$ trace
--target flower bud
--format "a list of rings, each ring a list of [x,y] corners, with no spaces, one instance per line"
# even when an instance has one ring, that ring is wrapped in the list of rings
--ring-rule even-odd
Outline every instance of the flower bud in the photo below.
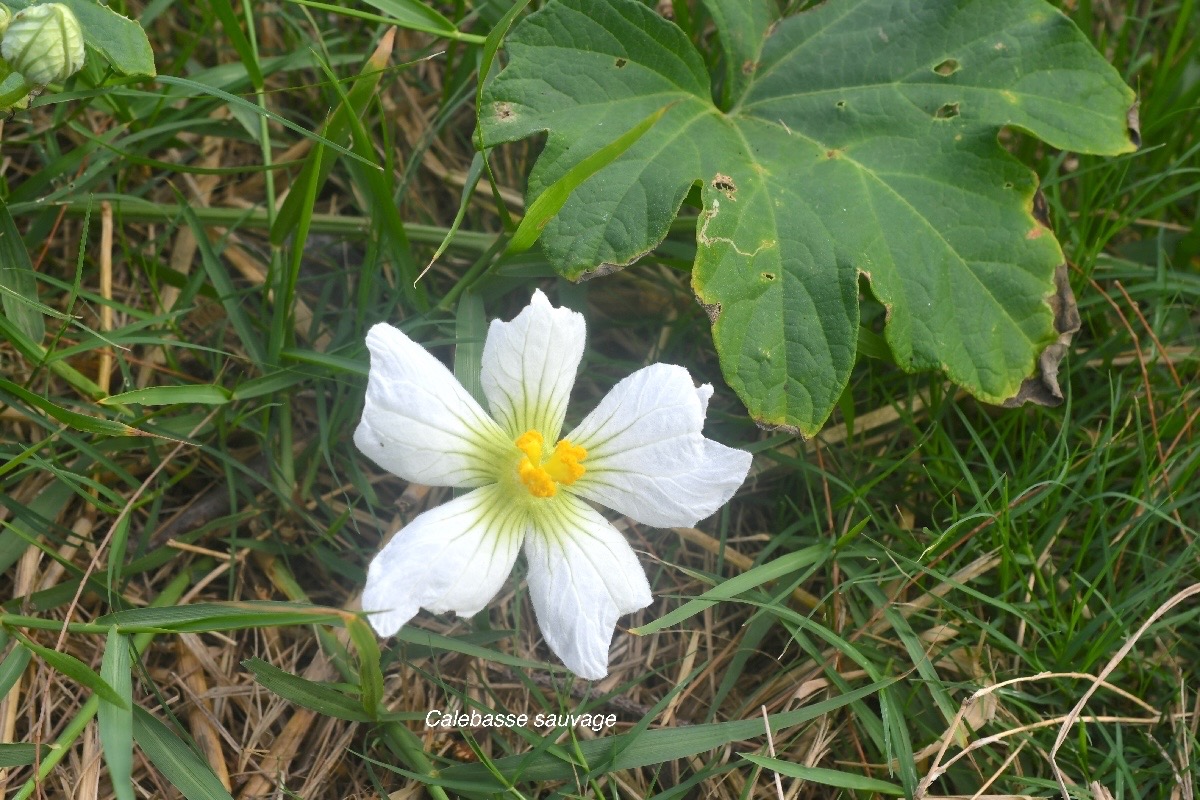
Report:
[[[23,75],[30,84],[42,86],[63,81],[81,68],[86,58],[82,32],[78,20],[68,7],[59,3],[47,3],[28,7],[14,14],[0,42],[0,52],[13,70]]]
[[[12,12],[7,6],[0,2],[0,36],[2,36],[8,27],[12,17]]]

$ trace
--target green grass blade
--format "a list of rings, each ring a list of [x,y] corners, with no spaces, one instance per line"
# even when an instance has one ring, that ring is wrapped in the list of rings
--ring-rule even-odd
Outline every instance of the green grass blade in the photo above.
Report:
[[[346,625],[349,636],[358,654],[358,673],[361,696],[361,708],[373,718],[377,718],[382,709],[383,687],[383,679],[380,663],[381,654],[375,633],[367,623],[360,618],[349,618]]]
[[[179,208],[180,212],[191,228],[195,237],[202,264],[220,299],[230,323],[234,328],[242,345],[255,363],[262,365],[266,363],[266,354],[263,348],[261,337],[255,330],[241,304],[241,291],[237,289],[229,273],[209,242],[207,232],[194,211],[181,197]]]
[[[133,731],[135,740],[154,766],[189,800],[233,800],[206,762],[163,723],[144,709],[135,706],[133,712]]]
[[[940,678],[934,665],[930,659],[925,645],[901,613],[895,607],[888,607],[884,612],[886,618],[899,638],[922,679],[929,688],[932,697],[947,725],[951,723],[958,711],[958,704],[953,701]]]
[[[201,95],[210,95],[221,99],[240,110],[262,116],[307,138],[331,148],[342,154],[361,162],[369,168],[378,169],[370,160],[365,160],[351,151],[272,112],[268,111],[253,103],[223,90],[187,79],[173,76],[160,75],[156,78],[158,82],[186,89]]]
[[[408,302],[420,310],[428,310],[424,287],[416,285],[419,272],[411,251],[411,247],[404,222],[400,216],[389,180],[390,174],[380,167],[365,172],[357,168],[357,164],[349,164],[348,168],[355,180],[372,200],[372,209],[379,217],[379,223],[387,241],[387,250],[398,267],[400,288]],[[359,117],[352,114],[347,116],[352,139],[352,148],[363,160],[373,165],[374,147],[372,140]],[[332,85],[341,97],[343,104],[349,103],[337,80],[333,80]]]
[[[222,24],[224,31],[238,55],[250,78],[252,85],[256,87],[262,87],[264,83],[264,77],[258,63],[258,58],[237,19],[229,0],[210,0],[210,5]]]
[[[14,646],[0,664],[0,697],[6,696],[12,687],[23,673],[32,656],[29,650],[19,646]]]
[[[426,273],[437,261],[450,245],[463,221],[471,199],[483,173],[485,164],[485,153],[476,153],[473,158],[465,180],[458,209],[446,236],[435,251],[425,269]]]
[[[343,373],[364,378],[368,376],[368,366],[365,360],[355,359],[342,356],[309,350],[287,349],[281,352],[281,358],[326,369],[335,374]]]
[[[647,635],[679,623],[720,602],[731,600],[746,592],[763,584],[822,562],[829,551],[828,545],[814,545],[753,568],[721,583],[656,620],[630,630],[634,634]]]
[[[93,201],[108,200],[114,204],[114,213],[127,222],[145,221],[175,223],[184,213],[182,205],[173,203],[157,203],[125,194],[97,192],[93,197]],[[230,227],[235,226],[254,229],[270,229],[271,221],[264,209],[253,209],[187,206],[204,226]],[[368,217],[322,213],[312,215],[312,231],[341,237],[360,238],[368,236],[372,230],[372,221]],[[460,230],[448,249],[477,254],[489,251],[496,239],[495,234],[471,230]],[[445,240],[448,227],[413,223],[406,226],[411,242],[436,245]],[[69,217],[84,217],[95,202],[74,200],[52,203],[53,208],[64,210]],[[51,203],[26,202],[10,204],[10,209],[15,213],[29,214],[51,205]]]
[[[36,276],[24,243],[6,204],[0,201],[0,301],[3,311],[31,342],[40,343],[44,340],[45,332],[44,318],[38,310],[39,305]]]
[[[47,485],[35,498],[19,511],[17,518],[0,522],[3,530],[0,534],[0,573],[6,572],[21,556],[31,544],[39,540],[74,497],[73,486],[61,477]],[[62,623],[56,621],[60,628]]]
[[[365,0],[368,4],[391,16],[395,24],[411,29],[442,36],[453,36],[458,33],[456,26],[444,16],[426,3],[415,0]]]
[[[323,715],[358,722],[371,722],[375,718],[363,709],[362,704],[325,684],[314,682],[285,671],[261,659],[251,658],[243,661],[241,665],[254,674],[256,680],[270,691],[295,704]]]
[[[456,317],[455,335],[454,372],[455,376],[476,401],[486,408],[487,406],[481,383],[482,353],[488,324],[482,298],[475,292],[468,290],[460,296]]]
[[[0,393],[7,393],[42,411],[52,418],[77,430],[89,433],[112,436],[143,435],[138,429],[110,420],[77,413],[61,407],[44,397],[32,393],[10,381],[0,378]],[[116,402],[109,398],[109,402]]]
[[[452,652],[494,663],[501,664],[523,670],[544,669],[551,665],[522,658],[458,639],[411,626],[405,626],[393,636],[396,640],[407,643],[417,648],[426,649],[431,653],[442,652]]]
[[[637,735],[624,734],[579,742],[578,751],[589,764],[603,763],[611,758],[610,771],[635,768],[684,758],[735,742],[764,736],[764,721],[758,718],[754,719],[646,731]],[[498,759],[489,765],[469,764],[453,766],[442,771],[441,776],[450,781],[468,781],[475,785],[501,787],[489,768],[509,778],[519,775],[522,781],[574,780],[578,767],[543,753],[532,756],[518,755]],[[772,731],[801,724],[871,695],[894,682],[889,679],[868,685],[836,697],[794,710],[769,716]],[[611,757],[613,751],[620,751],[616,758]]]
[[[260,627],[274,627],[296,625],[323,624],[341,626],[350,615],[340,610],[285,602],[263,601],[244,601],[221,603],[202,603],[166,608],[142,608],[115,612],[96,619],[97,624],[118,626],[122,632],[146,631],[165,632],[206,632],[239,630]]]
[[[121,708],[127,708],[128,704],[118,691],[80,660],[72,655],[41,646],[15,630],[14,634],[22,644],[44,660],[51,668],[92,691],[99,699],[113,704]]]
[[[879,696],[880,716],[884,726],[885,742],[884,756],[890,773],[899,773],[903,786],[902,792],[908,796],[913,796],[919,780],[914,762],[911,755],[914,751],[908,727],[909,722],[904,713],[904,698],[894,685],[882,689]]]
[[[120,707],[101,698],[98,710],[99,736],[117,800],[134,800],[135,794],[132,781],[133,715],[130,645],[129,637],[119,634],[115,627],[109,630],[102,662],[101,677],[116,690],[125,703],[125,707]]]
[[[45,757],[45,753],[49,750],[49,746],[30,743],[6,743],[0,745],[0,769],[14,767],[22,767],[30,765]]]
[[[810,767],[774,758],[742,753],[741,757],[759,766],[785,776],[839,788],[890,795],[901,796],[905,794],[904,788],[896,784],[869,777],[826,768]]]
[[[109,151],[124,162],[181,174],[202,175],[239,175],[272,172],[298,167],[303,164],[303,160],[287,161],[277,161],[269,164],[257,165],[241,165],[233,167],[204,167],[176,163],[148,157],[136,154],[132,149],[125,149],[121,146],[134,141],[137,136],[128,136],[116,143],[110,142],[111,136],[97,136],[85,127],[74,123],[69,129],[75,134]]]
[[[201,384],[178,386],[174,385],[149,387],[133,390],[101,399],[100,403],[105,405],[122,404],[137,404],[151,406],[160,406],[181,404],[224,405],[232,400],[232,393],[222,386]]]
[[[28,800],[50,773],[71,750],[72,745],[79,737],[98,710],[99,698],[94,694],[83,705],[63,729],[40,763],[36,775],[28,780],[14,796],[12,800]],[[191,575],[185,571],[178,573],[152,602],[152,606],[169,607],[178,601],[191,581]],[[133,638],[134,649],[140,654],[146,649],[153,637],[153,633],[142,633]],[[202,560],[196,568],[211,568],[211,561],[207,565]]]
[[[368,58],[362,70],[334,112],[330,115],[321,131],[322,135],[329,140],[344,141],[348,131],[350,118],[361,115],[377,89],[392,52],[392,37],[385,35],[373,54]],[[306,211],[311,216],[313,209],[304,205],[304,192],[291,191],[284,200],[270,232],[271,243],[281,245],[296,229],[302,212]],[[295,186],[306,186],[316,175],[315,193],[319,194],[336,162],[335,153],[319,147],[310,151],[295,182]]]
[[[369,22],[406,28],[432,34],[453,40],[476,44],[483,43],[483,37],[458,31],[456,27],[437,12],[419,3],[406,0],[378,0],[370,3],[394,16],[388,17],[311,0],[288,0],[292,3]]]
[[[297,220],[288,262],[276,281],[268,353],[270,363],[278,364],[280,351],[295,343],[295,326],[296,291],[310,229],[312,213],[316,203],[318,174],[315,170],[306,175],[306,180],[294,186],[289,196],[299,195],[302,199],[302,205]],[[280,442],[283,458],[291,458],[287,442]],[[319,144],[313,149],[319,162],[324,152],[324,148]],[[280,421],[283,432],[290,430],[285,421]],[[290,411],[286,406],[280,409],[284,413],[283,420]]]
[[[43,365],[52,372],[65,380],[75,389],[86,396],[96,400],[106,394],[91,380],[65,362],[51,357],[50,352],[41,344],[31,338],[8,318],[7,314],[0,314],[0,340],[5,340],[28,361],[33,365]]]
[[[594,174],[617,159],[657,123],[672,106],[666,105],[649,115],[628,131],[582,160],[542,192],[529,207],[508,245],[507,253],[518,253],[528,249],[536,242],[546,224],[560,211],[573,191]]]

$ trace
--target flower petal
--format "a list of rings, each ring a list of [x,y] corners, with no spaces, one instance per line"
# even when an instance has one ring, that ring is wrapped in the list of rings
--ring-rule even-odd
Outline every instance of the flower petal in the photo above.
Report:
[[[645,607],[653,601],[645,573],[632,549],[621,534],[596,511],[576,498],[565,496],[535,517],[525,542],[525,553],[528,564],[528,584],[538,624],[547,644],[571,671],[585,679],[596,680],[607,675],[609,648],[618,617]]]
[[[494,482],[500,464],[517,456],[511,441],[441,362],[395,327],[379,323],[371,328],[366,339],[371,359],[364,412],[353,439],[361,451],[381,467],[409,481],[428,485],[472,487]]]
[[[397,533],[371,562],[362,596],[362,609],[372,613],[368,620],[381,636],[392,635],[423,608],[436,613],[455,611],[461,616],[471,616],[483,608],[498,592],[511,572],[521,543],[529,527],[528,515],[521,506],[509,503],[501,487],[494,485],[480,488],[422,514]]]
[[[540,431],[550,445],[555,442],[561,429],[570,393],[583,352],[586,331],[583,316],[566,308],[554,308],[542,292],[536,290],[528,306],[509,322],[492,320],[482,355],[481,383],[492,414],[512,440],[533,428]]]
[[[753,456],[704,438],[701,432],[712,387],[706,384],[696,389],[686,368],[657,363],[639,370],[617,384],[593,411],[565,438],[587,450],[583,465],[587,471],[570,489],[580,496],[598,502],[644,524],[660,527],[690,526],[714,513],[729,500],[746,478]]]

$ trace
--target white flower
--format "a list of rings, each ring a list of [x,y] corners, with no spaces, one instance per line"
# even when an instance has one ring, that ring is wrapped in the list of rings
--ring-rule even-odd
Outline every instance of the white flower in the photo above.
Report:
[[[581,314],[554,306],[537,290],[529,306],[510,322],[492,321],[483,352],[481,382],[491,414],[486,413],[443,364],[393,326],[377,323],[366,336],[371,362],[363,416],[353,438],[360,450],[383,468],[410,482],[475,489],[417,517],[387,544],[370,565],[361,604],[377,632],[392,635],[421,610],[475,615],[498,593],[510,573],[522,542],[528,564],[528,585],[538,624],[551,650],[577,675],[593,680],[607,675],[608,650],[618,617],[645,607],[652,602],[649,584],[633,550],[620,533],[586,501],[594,501],[651,527],[690,526],[721,508],[743,482],[751,464],[750,454],[704,438],[701,433],[712,386],[695,387],[686,368],[656,363],[623,379],[575,429],[559,440],[569,396],[584,349],[585,325]]]

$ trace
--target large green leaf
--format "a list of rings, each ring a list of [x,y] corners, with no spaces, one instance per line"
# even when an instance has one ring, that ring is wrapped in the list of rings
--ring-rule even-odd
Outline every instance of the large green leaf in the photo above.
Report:
[[[145,33],[136,21],[123,16],[107,6],[93,0],[60,0],[72,8],[80,22],[86,43],[101,55],[115,70],[124,75],[136,77],[155,77],[156,71],[151,46]]]
[[[888,310],[886,338],[899,364],[908,369],[938,369],[989,403],[1012,398],[1057,335],[1050,302],[1062,253],[1052,235],[1032,215],[1037,177],[1005,152],[996,139],[1002,126],[1023,129],[1055,147],[1114,155],[1136,147],[1126,118],[1135,96],[1068,19],[1040,0],[833,0],[771,26],[759,5],[739,0],[705,0],[726,51],[716,101],[704,60],[684,33],[635,0],[552,0],[516,27],[508,41],[509,65],[485,91],[479,119],[485,148],[548,130],[546,145],[528,180],[531,198],[657,108],[672,106],[654,128],[619,158],[580,186],[542,232],[542,247],[561,274],[578,280],[631,264],[662,241],[689,190],[699,182],[701,204],[692,288],[709,313],[724,375],[759,422],[814,433],[827,418],[848,380],[856,354],[860,275]]]
[[[97,0],[57,0],[70,8],[79,21],[85,44],[104,59],[120,74],[133,77],[154,77],[156,73],[152,51],[148,38],[138,22],[122,15]],[[33,4],[31,0],[10,0],[6,3],[14,12]]]

